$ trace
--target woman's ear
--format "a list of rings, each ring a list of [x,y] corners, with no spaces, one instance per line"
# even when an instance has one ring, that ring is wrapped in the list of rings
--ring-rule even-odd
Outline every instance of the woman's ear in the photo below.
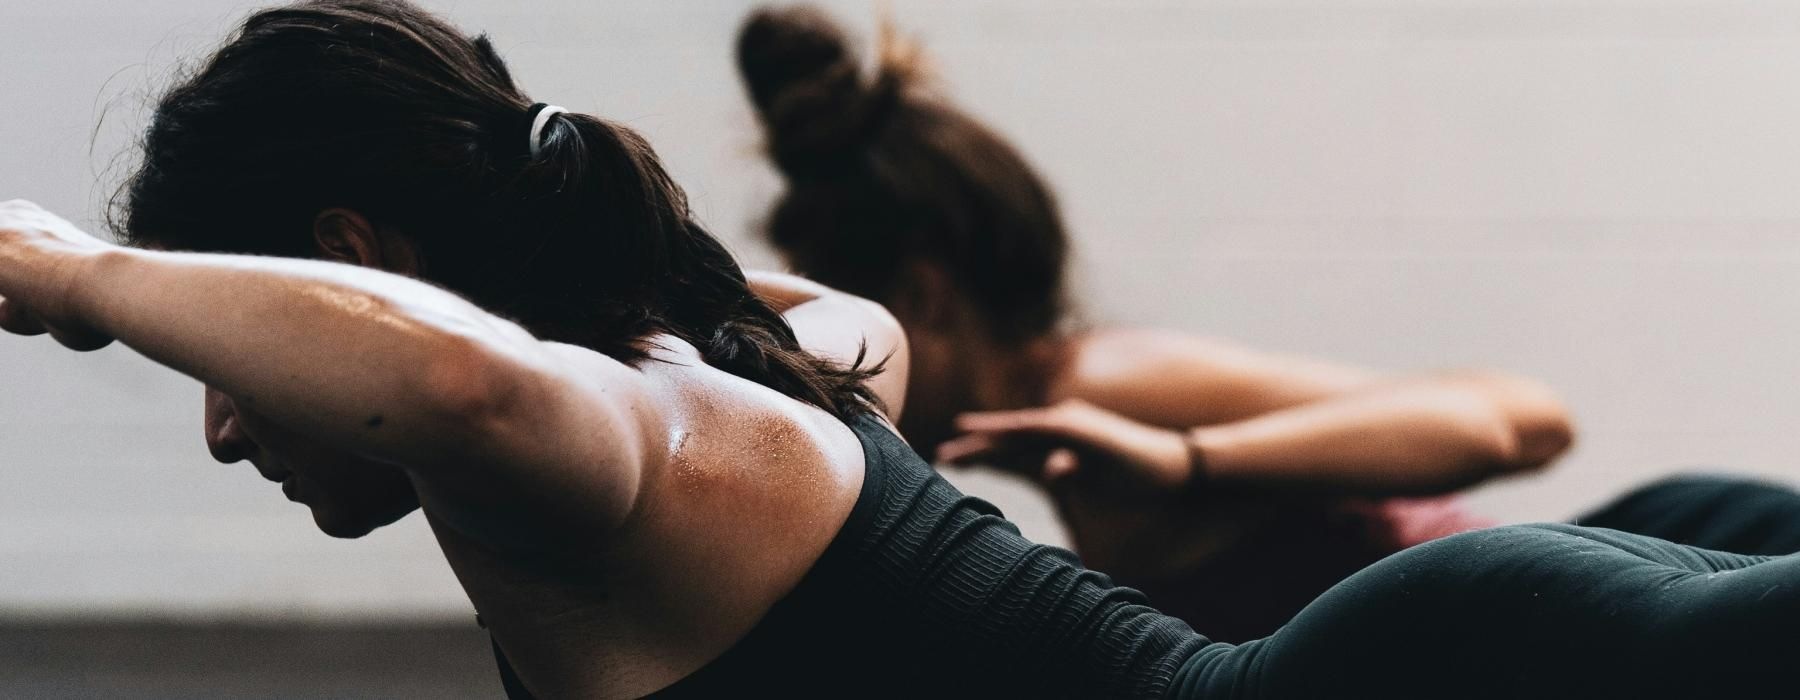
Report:
[[[378,230],[360,213],[344,208],[332,208],[319,212],[313,223],[314,241],[323,259],[382,270],[405,275],[416,275],[420,268],[417,252],[409,239],[395,232]]]

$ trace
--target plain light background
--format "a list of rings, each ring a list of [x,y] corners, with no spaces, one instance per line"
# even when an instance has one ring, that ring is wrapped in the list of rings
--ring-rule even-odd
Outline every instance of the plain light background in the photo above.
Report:
[[[898,0],[891,8],[902,29],[924,41],[950,96],[1009,136],[1055,185],[1077,242],[1080,298],[1095,321],[1162,325],[1398,371],[1488,365],[1540,377],[1561,391],[1580,419],[1580,446],[1546,475],[1483,487],[1469,500],[1476,510],[1509,521],[1565,518],[1630,485],[1685,466],[1712,465],[1799,482],[1800,223],[1800,5],[1769,0],[1263,0],[1252,2],[1009,0],[975,2]],[[213,464],[200,440],[200,387],[121,348],[77,356],[40,339],[0,338],[0,615],[347,618],[465,615],[469,607],[417,515],[356,543],[330,540],[247,466]],[[755,127],[732,68],[731,41],[748,2],[447,0],[429,3],[465,29],[490,31],[532,97],[624,121],[648,135],[711,227],[756,266],[773,260],[750,233],[780,183],[758,157]],[[215,1],[0,0],[0,198],[28,198],[98,229],[103,204],[131,164],[130,140],[181,61],[201,59],[255,3]],[[957,474],[959,483],[998,502],[1040,540],[1062,541],[1043,504],[1023,488],[990,476]],[[878,15],[870,1],[827,4],[866,38]]]

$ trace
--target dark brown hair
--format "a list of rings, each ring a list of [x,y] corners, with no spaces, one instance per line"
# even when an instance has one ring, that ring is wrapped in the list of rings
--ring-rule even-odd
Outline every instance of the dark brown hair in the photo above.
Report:
[[[875,401],[862,383],[877,370],[834,365],[803,352],[784,319],[750,292],[740,267],[722,245],[695,222],[682,192],[641,137],[621,125],[578,113],[551,117],[535,158],[527,146],[533,109],[486,36],[469,37],[406,1],[316,0],[256,12],[204,65],[162,97],[143,141],[143,164],[122,190],[114,225],[128,241],[168,248],[306,257],[316,254],[311,232],[316,213],[331,207],[355,209],[378,227],[408,236],[421,252],[423,277],[517,321],[540,337],[589,347],[624,361],[643,359],[643,336],[665,331],[697,346],[708,363],[847,418]]]
[[[1065,311],[1064,272],[1068,243],[1053,195],[1024,159],[998,135],[923,88],[918,53],[887,34],[872,76],[865,71],[843,30],[817,9],[803,6],[755,11],[742,26],[737,45],[739,69],[765,130],[770,155],[787,180],[787,189],[766,220],[766,235],[798,271],[826,284],[892,303],[908,261],[927,261],[941,266],[962,295],[971,300],[999,341],[1020,343],[1052,330]]]

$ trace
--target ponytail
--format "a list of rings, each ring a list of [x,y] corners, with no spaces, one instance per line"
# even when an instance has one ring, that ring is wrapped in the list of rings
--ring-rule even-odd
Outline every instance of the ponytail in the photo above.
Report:
[[[123,215],[114,219],[127,241],[175,249],[304,256],[314,250],[310,221],[323,209],[348,206],[377,225],[406,235],[419,249],[422,276],[520,324],[541,338],[580,345],[630,363],[645,359],[644,336],[667,332],[690,343],[719,368],[847,418],[876,404],[864,383],[879,367],[840,366],[806,354],[783,319],[750,292],[740,267],[721,244],[694,221],[686,199],[642,137],[622,126],[583,114],[555,113],[534,130],[532,106],[486,37],[470,37],[413,4],[380,0],[313,0],[255,13],[223,48],[161,98],[144,140],[144,162],[120,193]]]
[[[880,363],[864,368],[862,353],[847,367],[805,352],[787,321],[751,291],[741,267],[725,247],[692,218],[685,196],[657,161],[646,140],[621,125],[585,115],[568,114],[554,117],[543,131],[542,166],[558,171],[568,190],[539,203],[539,211],[555,212],[561,219],[543,224],[578,231],[608,220],[636,216],[587,233],[601,238],[621,229],[661,231],[638,255],[652,262],[638,268],[640,275],[655,267],[659,274],[641,276],[634,285],[653,292],[630,307],[636,326],[631,333],[609,332],[602,326],[590,324],[586,328],[604,333],[587,341],[602,346],[616,356],[637,358],[643,351],[632,342],[648,333],[667,332],[695,346],[708,364],[846,418],[882,406],[865,383],[881,371]]]
[[[922,53],[884,24],[872,69],[868,69],[845,30],[822,11],[805,5],[755,9],[742,25],[737,42],[737,64],[749,97],[762,126],[768,154],[787,184],[762,224],[767,239],[796,271],[816,281],[880,302],[893,302],[908,290],[910,263],[934,264],[980,317],[994,340],[1016,346],[1054,332],[1067,312],[1065,273],[1070,248],[1053,193],[1023,157],[996,133],[954,107],[932,88]]]

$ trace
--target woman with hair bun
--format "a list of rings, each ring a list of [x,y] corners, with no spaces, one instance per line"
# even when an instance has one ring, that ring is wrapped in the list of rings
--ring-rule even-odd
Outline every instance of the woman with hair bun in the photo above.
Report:
[[[889,307],[905,329],[911,349],[908,410],[898,426],[910,442],[942,462],[991,464],[1025,475],[1046,489],[1085,562],[1148,594],[1155,605],[1219,639],[1238,641],[1269,635],[1327,588],[1370,563],[1414,544],[1493,524],[1462,511],[1451,494],[1489,479],[1541,470],[1570,446],[1575,430],[1561,401],[1537,381],[1493,371],[1387,375],[1334,363],[1267,353],[1166,330],[1084,327],[1072,321],[1065,280],[1070,245],[1052,192],[1023,157],[1004,139],[942,98],[920,77],[919,54],[886,30],[873,72],[866,71],[842,28],[816,9],[802,6],[754,12],[738,36],[738,66],[767,138],[767,151],[788,185],[764,221],[767,238],[795,272]],[[1742,553],[1771,554],[1800,550],[1800,497],[1783,488],[1735,480],[1683,479],[1659,484],[1583,521]],[[1756,518],[1728,511],[1752,505]]]
[[[1614,695],[1727,688],[1782,679],[1800,609],[1800,559],[1727,555],[1570,526],[1500,528],[1450,538],[1389,558],[1333,590],[1273,637],[1239,646],[1211,641],[1056,548],[1029,543],[989,505],[956,492],[891,431],[908,365],[904,335],[878,306],[797,279],[746,274],[694,218],[647,143],[622,125],[528,99],[492,46],[403,1],[315,0],[255,12],[210,59],[161,98],[145,136],[143,162],[121,198],[124,247],[104,242],[26,201],[0,202],[0,329],[90,350],[116,340],[206,385],[206,442],[221,462],[249,461],[332,536],[358,537],[419,509],[492,637],[511,698],[749,697],[1144,698],[1443,697],[1494,697],[1602,690]],[[886,373],[858,358],[888,357]]]

